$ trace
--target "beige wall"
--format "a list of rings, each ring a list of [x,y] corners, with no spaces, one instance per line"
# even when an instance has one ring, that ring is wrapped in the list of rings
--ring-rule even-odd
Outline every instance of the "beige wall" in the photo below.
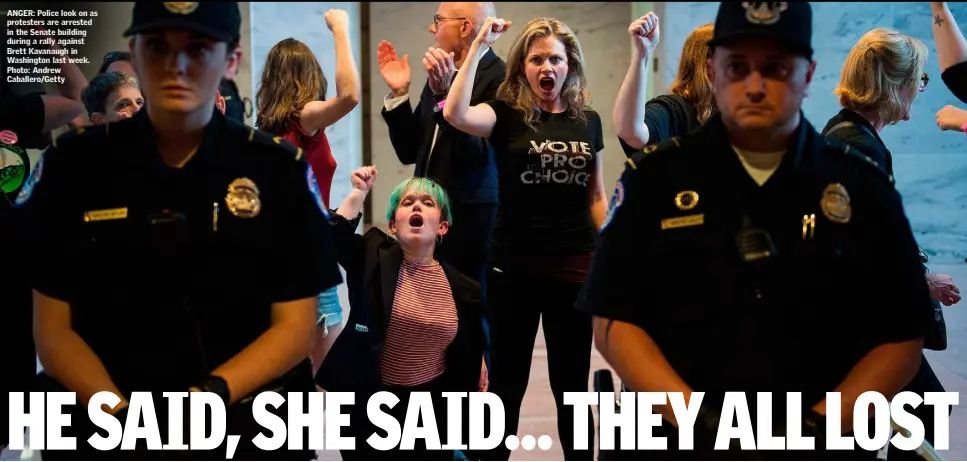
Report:
[[[632,15],[632,2],[597,3],[519,3],[497,2],[497,15],[514,23],[509,33],[495,44],[495,53],[505,58],[518,28],[534,17],[548,16],[557,18],[569,25],[579,38],[585,57],[592,107],[602,115],[605,145],[605,183],[609,194],[621,170],[625,157],[617,141],[612,123],[612,109],[629,61],[631,43],[626,32]],[[426,73],[421,60],[423,54],[434,42],[427,28],[439,3],[372,3],[370,21],[371,36],[369,53],[371,98],[363,103],[369,105],[372,131],[371,147],[373,163],[379,168],[380,177],[373,189],[373,225],[386,226],[383,214],[392,189],[398,182],[413,174],[413,167],[401,165],[392,149],[387,129],[380,112],[388,88],[379,74],[375,48],[382,39],[392,42],[400,54],[407,53],[412,71],[411,105],[415,107],[426,80]]]

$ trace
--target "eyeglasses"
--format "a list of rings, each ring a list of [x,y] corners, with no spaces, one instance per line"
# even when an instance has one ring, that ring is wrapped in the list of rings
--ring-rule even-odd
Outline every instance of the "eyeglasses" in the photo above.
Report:
[[[443,21],[452,20],[465,20],[468,18],[462,17],[454,17],[450,18],[446,17],[441,17],[440,15],[436,14],[433,17],[433,22],[434,26],[439,26],[439,23]]]
[[[929,76],[927,73],[923,73],[923,74],[918,85],[918,91],[921,92],[925,91],[926,88],[929,81]]]

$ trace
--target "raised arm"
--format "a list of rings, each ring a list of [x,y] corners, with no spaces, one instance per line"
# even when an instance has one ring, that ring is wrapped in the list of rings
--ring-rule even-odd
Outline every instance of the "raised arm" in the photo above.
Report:
[[[490,106],[485,104],[470,106],[474,79],[480,59],[485,55],[492,45],[510,26],[511,22],[500,19],[488,18],[477,37],[472,44],[467,58],[464,62],[451,87],[444,106],[443,112],[445,120],[454,127],[466,133],[477,136],[489,137],[496,123],[496,114]]]
[[[647,76],[648,63],[659,41],[659,29],[658,18],[654,13],[650,13],[632,22],[628,30],[635,46],[635,52],[624,80],[620,88],[613,111],[613,116],[618,137],[634,149],[639,149],[648,144],[651,135],[645,122]]]
[[[956,64],[967,61],[967,42],[959,28],[952,13],[949,9],[946,2],[930,2],[933,19],[933,34],[937,51],[937,57],[941,73]]]
[[[378,173],[375,166],[366,166],[353,171],[351,179],[353,185],[353,189],[340,206],[336,213],[349,220],[354,220],[362,210],[366,196],[371,189],[376,177]]]
[[[336,71],[335,76],[336,96],[325,101],[311,101],[304,106],[300,115],[300,124],[307,133],[312,133],[330,126],[352,111],[359,103],[361,96],[361,83],[356,63],[353,57],[350,38],[350,30],[348,14],[343,10],[329,10],[326,14],[326,22],[334,36],[336,56]]]

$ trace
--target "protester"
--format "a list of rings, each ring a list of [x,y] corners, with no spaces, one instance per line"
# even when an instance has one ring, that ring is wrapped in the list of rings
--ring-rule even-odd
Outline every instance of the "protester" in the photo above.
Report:
[[[564,392],[586,392],[588,388],[592,333],[591,318],[574,307],[588,269],[597,234],[607,210],[603,181],[603,139],[600,116],[588,106],[589,96],[584,70],[584,58],[577,37],[564,23],[552,18],[536,18],[527,23],[509,49],[507,76],[493,100],[471,106],[471,92],[480,61],[511,24],[501,19],[487,18],[449,92],[443,110],[445,119],[454,127],[472,135],[486,137],[493,147],[499,172],[500,206],[492,241],[486,298],[493,314],[491,366],[491,390],[504,402],[506,434],[517,434],[520,409],[529,378],[533,349],[538,327],[542,326],[548,352],[548,371],[557,409],[558,429],[566,460],[592,460],[593,450],[574,450],[573,407],[564,404]],[[505,445],[497,445],[492,458],[505,461],[511,453]],[[589,421],[588,432],[593,435],[593,424]]]
[[[646,145],[685,135],[701,126],[716,111],[714,96],[708,76],[707,65],[709,54],[708,41],[712,38],[713,24],[706,24],[697,28],[686,38],[679,62],[678,71],[670,90],[670,94],[658,96],[645,103],[647,84],[647,68],[659,40],[659,20],[652,12],[633,22],[629,28],[636,51],[616,99],[613,115],[622,148],[629,157]]]
[[[312,51],[302,42],[289,38],[278,43],[270,50],[265,62],[257,95],[258,112],[256,125],[261,130],[278,135],[299,147],[319,182],[324,206],[328,208],[332,181],[337,166],[325,130],[350,113],[359,103],[362,89],[350,41],[349,16],[344,10],[329,10],[325,16],[327,25],[334,35],[336,48],[335,98],[326,99],[327,79]],[[333,287],[318,296],[318,339],[312,353],[314,372],[318,369],[329,349],[342,330],[342,308],[339,302],[337,287]]]
[[[487,391],[487,376],[483,361],[483,337],[480,285],[447,263],[434,257],[435,247],[448,233],[452,223],[451,203],[444,189],[432,180],[414,177],[400,183],[392,192],[387,213],[390,235],[373,226],[362,236],[355,233],[366,196],[372,187],[377,173],[375,167],[364,167],[352,173],[353,190],[332,217],[333,235],[341,265],[346,269],[351,301],[349,324],[365,328],[346,332],[337,341],[316,378],[326,390],[351,391],[356,393],[356,403],[365,403],[375,391],[390,391],[400,400],[389,413],[402,424],[408,416],[407,409],[412,392],[431,392],[436,429],[446,436],[450,417],[447,404],[441,393]],[[454,450],[427,450],[425,441],[418,440],[416,449],[379,451],[370,446],[369,435],[376,431],[365,404],[351,405],[349,431],[356,439],[356,449],[340,451],[344,460],[454,460]],[[381,339],[378,349],[370,347],[372,339]],[[465,416],[459,428],[466,428],[468,421]]]
[[[101,74],[95,77],[84,91],[82,97],[91,123],[95,124],[110,123],[129,118],[138,112],[144,105],[144,100],[137,80],[133,75],[116,72]]]

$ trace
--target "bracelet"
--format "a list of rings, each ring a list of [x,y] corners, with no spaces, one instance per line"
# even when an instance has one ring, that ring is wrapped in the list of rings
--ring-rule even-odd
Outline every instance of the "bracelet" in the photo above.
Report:
[[[446,102],[446,98],[444,98],[444,99],[437,103],[433,109],[436,114],[436,112],[440,112],[442,111],[444,107]]]

